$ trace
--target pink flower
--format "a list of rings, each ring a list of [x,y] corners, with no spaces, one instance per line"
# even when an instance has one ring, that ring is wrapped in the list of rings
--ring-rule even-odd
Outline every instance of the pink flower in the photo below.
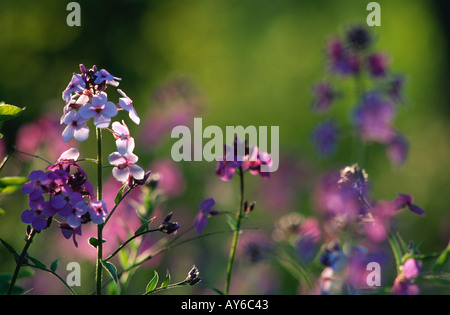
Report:
[[[133,106],[133,102],[121,89],[117,89],[117,90],[123,97],[119,99],[119,106],[124,110],[128,111],[130,119],[138,125],[140,124],[140,118],[139,118],[135,109]]]
[[[73,111],[69,111],[63,118],[63,123],[67,125],[62,134],[62,139],[67,142],[74,137],[77,141],[85,141],[89,136],[89,128],[85,123],[89,120],[82,117],[79,112]]]
[[[130,176],[136,180],[140,180],[144,178],[145,173],[142,168],[134,164],[138,161],[138,157],[135,154],[129,153],[122,155],[118,152],[114,152],[108,156],[109,163],[115,166],[113,170],[113,176],[119,181],[124,182],[128,181]]]
[[[107,100],[107,95],[103,92],[99,94],[92,97],[92,102],[84,105],[80,108],[79,112],[81,116],[86,119],[91,119],[89,118],[94,117],[94,125],[98,128],[107,128],[111,121],[111,117],[114,117],[117,113],[117,108],[115,104]]]
[[[123,120],[121,125],[119,122],[113,122],[112,124],[112,128],[114,132],[114,134],[113,134],[116,139],[116,144],[118,152],[122,155],[123,155],[127,153],[132,153],[135,147],[135,143],[134,138],[130,136],[130,134],[129,130],[124,121]]]
[[[107,216],[108,212],[106,206],[106,205],[103,200],[99,200],[101,201],[94,201],[90,203],[91,204],[87,206],[87,211],[89,212],[92,222],[96,223],[97,224],[103,224],[104,222],[104,218]]]

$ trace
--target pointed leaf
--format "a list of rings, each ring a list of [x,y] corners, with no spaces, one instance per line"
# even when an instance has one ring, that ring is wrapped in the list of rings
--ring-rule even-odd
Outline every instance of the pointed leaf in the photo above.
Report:
[[[60,258],[59,258],[55,260],[51,263],[50,269],[52,272],[56,272],[58,266],[58,262]]]
[[[118,192],[114,200],[114,203],[117,204],[121,201],[123,194],[124,188],[125,190],[126,185],[123,185]]]
[[[159,276],[157,272],[155,271],[154,270],[154,275],[153,277],[147,285],[146,289],[146,293],[148,293],[152,291],[156,288],[157,285],[159,280]]]
[[[437,259],[433,267],[433,272],[437,273],[441,271],[444,267],[449,258],[450,254],[450,241],[446,248],[442,253]]]
[[[114,264],[111,263],[106,261],[102,260],[102,264],[109,273],[114,281],[117,283],[118,280],[117,275],[117,270]]]
[[[0,239],[1,243],[5,246],[8,251],[14,255],[19,256],[18,252],[9,244],[5,241],[2,239]]]
[[[166,277],[161,286],[163,289],[168,288],[166,287],[170,284],[171,278],[171,276],[168,270],[167,269]]]
[[[40,269],[45,270],[47,269],[46,265],[37,259],[30,256],[27,258],[32,261],[36,266],[36,267]]]
[[[90,237],[88,241],[90,245],[94,247],[95,248],[97,248],[98,244],[98,239],[94,237]],[[102,241],[103,243],[107,241],[104,238]]]
[[[0,121],[6,121],[16,117],[20,115],[25,108],[20,108],[16,106],[12,105],[6,104],[3,102],[1,102],[0,105]]]

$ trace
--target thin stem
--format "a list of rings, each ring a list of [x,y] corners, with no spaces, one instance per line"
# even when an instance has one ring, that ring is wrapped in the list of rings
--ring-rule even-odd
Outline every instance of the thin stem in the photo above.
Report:
[[[20,153],[36,158],[41,159],[43,161],[44,161],[50,165],[51,165],[53,164],[44,158],[37,155],[32,154],[19,150],[14,146],[13,145],[13,150]]]
[[[159,231],[159,228],[155,228],[153,229],[147,230],[140,233],[134,235],[128,239],[123,243],[111,254],[106,258],[103,260],[107,261],[114,257],[116,254],[130,242],[136,238],[143,235],[154,232]]]
[[[358,163],[360,167],[364,167],[365,157],[365,146],[361,139],[360,139],[358,135],[354,136],[353,150],[354,160]],[[364,104],[366,95],[365,94],[365,86],[363,78],[363,74],[360,72],[354,77],[355,79],[355,85],[356,97],[358,103],[360,101],[363,102]]]
[[[32,242],[33,238],[36,234],[36,230],[33,229],[28,239],[27,240],[25,245],[17,262],[16,263],[16,267],[9,287],[7,292],[7,296],[11,294],[15,284],[19,272],[21,267],[23,264],[25,256],[27,253],[28,249]]]
[[[102,295],[102,268],[103,244],[102,239],[103,241],[102,233],[104,224],[99,224],[97,230],[97,238],[98,242],[97,249],[96,275],[96,283],[97,295]],[[100,128],[96,128],[97,148],[97,200],[102,200],[102,133]]]
[[[28,266],[44,271],[45,271],[55,276],[65,285],[72,295],[76,295],[75,291],[71,288],[63,278],[55,272],[49,269],[44,269],[40,268],[37,266],[30,264],[28,264]]]
[[[244,173],[241,166],[239,169],[240,183],[240,196],[239,207],[236,216],[236,228],[234,232],[234,235],[230,251],[230,254],[227,269],[226,285],[225,292],[226,295],[229,295],[230,284],[231,280],[231,275],[234,261],[237,247],[238,239],[240,232],[240,228],[242,216],[243,207],[244,199]]]

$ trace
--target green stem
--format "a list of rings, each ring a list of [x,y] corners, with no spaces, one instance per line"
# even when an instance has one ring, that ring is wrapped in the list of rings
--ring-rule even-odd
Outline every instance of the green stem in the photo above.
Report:
[[[102,273],[103,241],[102,243],[103,238],[102,235],[104,224],[99,224],[97,231],[97,238],[98,242],[97,251],[96,274],[96,287],[97,295],[102,295]],[[102,133],[100,128],[96,128],[97,148],[97,200],[102,200]]]
[[[240,198],[239,207],[236,216],[236,226],[232,243],[230,251],[230,254],[227,268],[227,272],[225,292],[226,295],[229,295],[230,284],[231,280],[231,275],[234,261],[237,247],[238,239],[240,232],[240,227],[241,223],[244,200],[244,174],[242,169],[240,166],[239,170],[240,182]]]
[[[28,239],[27,240],[25,245],[16,263],[16,267],[9,287],[7,292],[7,296],[11,294],[18,276],[20,269],[23,264],[25,256],[27,253],[28,249],[32,242],[33,238],[36,234],[36,230],[33,229]]]
[[[401,248],[397,239],[394,233],[390,232],[388,236],[389,243],[393,252],[396,264],[397,271],[398,275],[400,273],[401,259],[403,255]]]

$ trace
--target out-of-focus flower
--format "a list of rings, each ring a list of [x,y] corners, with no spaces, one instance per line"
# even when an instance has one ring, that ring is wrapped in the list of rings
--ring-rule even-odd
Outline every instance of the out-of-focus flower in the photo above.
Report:
[[[357,74],[360,70],[361,64],[360,56],[355,52],[346,50],[343,44],[338,38],[333,38],[328,41],[327,46],[327,50],[328,58],[331,64],[331,71],[337,74],[345,76]]]
[[[422,263],[413,258],[408,258],[400,268],[400,272],[397,276],[395,280],[393,286],[391,290],[391,294],[398,295],[415,295],[419,294],[419,287],[413,282],[415,278],[417,278],[422,268]]]
[[[114,152],[109,155],[108,159],[110,163],[115,166],[113,169],[113,175],[118,181],[123,182],[127,182],[130,176],[137,180],[143,179],[145,174],[142,168],[135,164],[138,160],[137,156],[133,154],[127,153],[124,155],[122,155],[118,152]]]
[[[79,113],[83,118],[88,120],[94,116],[94,125],[98,128],[107,128],[111,122],[111,118],[117,115],[117,108],[115,104],[109,101],[108,101],[106,93],[102,92],[102,94],[94,95],[91,102],[84,105],[79,109]]]
[[[240,236],[238,246],[237,244],[236,256],[246,258],[250,263],[255,264],[261,262],[268,259],[273,248],[273,243],[270,239],[264,232],[260,231],[250,231],[245,233]]]
[[[249,155],[244,156],[244,160],[241,165],[244,172],[248,170],[250,174],[255,175],[259,175],[264,178],[270,178],[270,172],[265,172],[261,171],[261,166],[265,165],[269,167],[273,166],[271,158],[269,154],[265,152],[260,152],[258,146],[254,146],[249,149]]]
[[[74,111],[70,111],[65,115],[63,119],[63,123],[67,125],[62,134],[62,138],[66,142],[73,138],[81,142],[86,140],[89,136],[89,128],[86,124],[89,119],[82,117],[79,112]]]
[[[351,49],[359,51],[363,50],[369,47],[372,43],[372,38],[370,32],[364,27],[360,25],[356,25],[349,28],[346,33],[346,41]]]
[[[392,141],[387,144],[386,149],[386,153],[391,163],[394,165],[400,166],[404,164],[407,158],[409,149],[409,145],[408,141],[403,135],[399,134],[397,134]]]
[[[158,177],[157,187],[170,197],[173,198],[181,195],[185,191],[186,185],[184,177],[181,169],[179,164],[170,159],[158,159],[151,164],[149,168],[153,170]]]
[[[331,267],[334,271],[339,272],[337,271],[343,270],[342,269],[347,261],[347,259],[342,250],[341,247],[338,242],[333,242],[325,247],[320,257],[320,260],[323,265],[327,267]]]
[[[384,54],[379,53],[375,53],[367,57],[367,66],[369,71],[372,76],[376,78],[385,77],[387,73],[388,61],[388,57]]]
[[[355,120],[355,124],[363,141],[372,142],[377,142],[385,144],[391,142],[396,133],[392,125],[392,121],[395,115],[395,109],[392,103],[387,100],[382,99],[378,94],[372,93],[365,96],[356,110],[354,116]]]
[[[127,111],[131,120],[138,125],[140,124],[140,119],[134,107],[133,106],[133,101],[120,89],[117,90],[123,97],[119,99],[119,105],[122,109]]]
[[[123,155],[127,153],[132,153],[135,147],[135,143],[134,138],[130,136],[130,133],[128,128],[124,121],[122,121],[122,125],[120,122],[113,122],[112,125],[113,134],[116,139],[116,146],[119,153]]]
[[[407,207],[412,212],[418,215],[423,216],[425,215],[425,211],[421,208],[418,206],[413,204],[413,196],[406,194],[402,194],[400,193],[398,198],[393,202],[395,210],[398,210]]]
[[[315,257],[319,249],[319,242],[321,238],[322,233],[319,224],[318,219],[311,217],[305,220],[300,226],[298,230],[299,239],[296,245],[298,255],[301,260],[306,263],[310,263]]]
[[[337,98],[338,94],[333,88],[330,83],[321,83],[314,86],[313,90],[314,98],[312,107],[316,112],[321,113],[328,111],[333,101]]]
[[[215,204],[215,200],[212,198],[208,198],[200,203],[199,208],[199,212],[194,221],[194,226],[197,233],[200,233],[204,229],[208,222],[208,217],[211,216],[219,214],[219,211],[211,209],[213,208]]]
[[[330,119],[322,122],[315,128],[311,134],[311,139],[316,148],[317,152],[323,157],[331,156],[335,152],[337,147],[339,130],[335,121]]]

